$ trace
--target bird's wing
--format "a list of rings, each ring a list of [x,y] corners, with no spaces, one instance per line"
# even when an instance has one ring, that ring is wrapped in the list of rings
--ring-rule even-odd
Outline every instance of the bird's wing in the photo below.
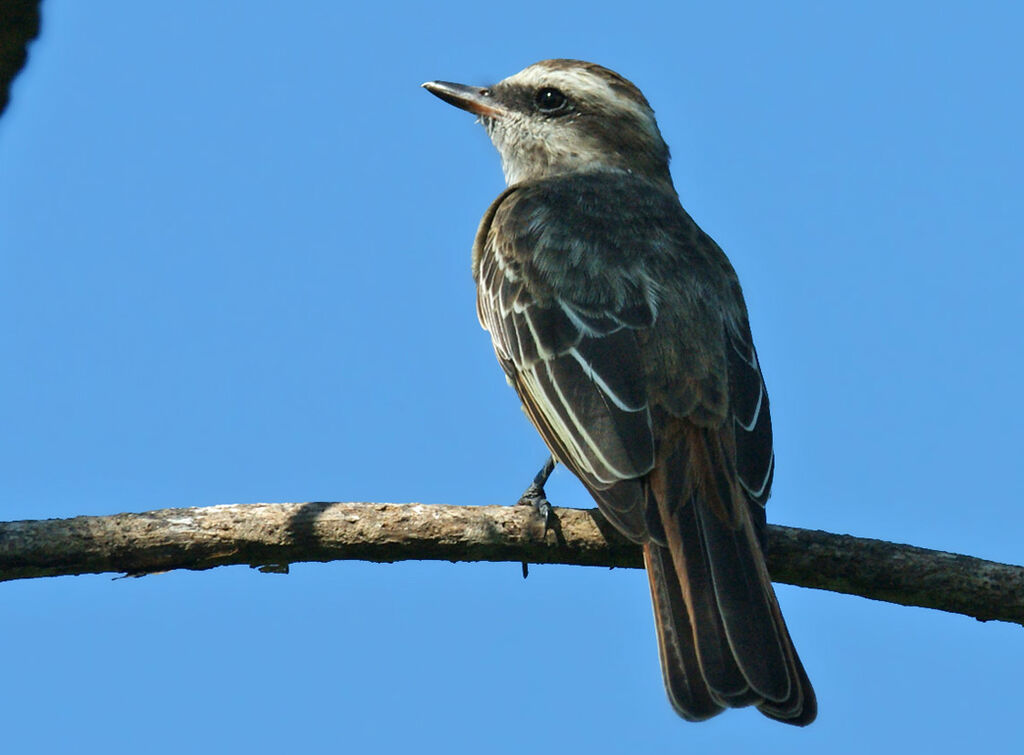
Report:
[[[767,397],[738,283],[723,253],[711,239],[701,234],[683,249],[686,268],[668,279],[680,282],[672,306],[663,306],[662,319],[645,344],[644,355],[662,379],[652,391],[652,409],[658,444],[655,467],[648,476],[648,519],[655,508],[664,531],[666,549],[650,543],[644,550],[651,578],[665,680],[671,699],[682,715],[697,719],[713,715],[721,708],[755,705],[767,716],[802,726],[815,718],[816,706],[812,690],[781,615],[761,551],[765,529],[764,505],[770,492],[773,469],[771,422]],[[673,579],[681,586],[682,602],[665,599],[675,593]]]
[[[593,493],[605,514],[629,538],[645,540],[644,502],[637,479],[649,472],[654,464],[654,438],[637,333],[653,324],[657,310],[649,292],[638,286],[610,287],[602,295],[600,279],[560,286],[549,278],[560,273],[544,269],[545,255],[536,240],[514,230],[528,227],[532,204],[520,200],[522,194],[513,190],[499,199],[500,205],[486,217],[480,236],[477,269],[479,320],[490,333],[498,357],[527,412],[556,457],[575,473]],[[556,250],[557,239],[545,251],[568,256],[572,249]]]
[[[765,530],[764,508],[771,491],[775,463],[769,400],[756,351],[753,345],[749,329],[744,321],[742,329],[727,329],[726,337],[728,342],[727,353],[731,418],[734,431],[737,479],[745,493],[760,536]]]
[[[768,404],[738,282],[724,254],[681,209],[675,196],[649,184],[631,189],[627,178],[589,182],[580,178],[511,189],[484,218],[474,252],[480,321],[491,333],[497,355],[535,425],[553,451],[590,489],[602,511],[625,535],[645,544],[665,679],[673,704],[686,718],[705,719],[724,708],[756,704],[766,715],[800,725],[814,718],[814,698],[779,611],[760,547],[773,464]]]

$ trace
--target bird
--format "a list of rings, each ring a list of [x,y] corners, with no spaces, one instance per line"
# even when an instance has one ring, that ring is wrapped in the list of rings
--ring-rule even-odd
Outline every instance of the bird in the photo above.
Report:
[[[729,708],[754,706],[768,718],[803,727],[816,718],[817,701],[780,610],[765,562],[766,509],[775,467],[769,401],[738,277],[724,252],[683,209],[669,172],[669,152],[647,99],[633,83],[608,68],[581,60],[545,59],[487,88],[434,80],[422,86],[447,103],[476,115],[499,153],[507,187],[486,210],[473,242],[472,261],[479,321],[490,334],[497,359],[552,456],[531,489],[544,504],[543,486],[555,461],[568,468],[591,494],[603,515],[625,537],[641,546],[649,579],[663,679],[671,705],[684,720],[704,721]]]

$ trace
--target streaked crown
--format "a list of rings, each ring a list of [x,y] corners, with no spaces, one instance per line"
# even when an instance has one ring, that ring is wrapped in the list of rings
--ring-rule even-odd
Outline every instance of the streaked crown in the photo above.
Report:
[[[506,179],[509,185],[563,174],[607,170],[620,170],[671,183],[668,170],[669,151],[659,131],[652,108],[638,88],[624,77],[602,66],[578,60],[556,59],[540,61],[486,89],[441,82],[424,84],[433,93],[452,104],[477,114],[500,154]]]

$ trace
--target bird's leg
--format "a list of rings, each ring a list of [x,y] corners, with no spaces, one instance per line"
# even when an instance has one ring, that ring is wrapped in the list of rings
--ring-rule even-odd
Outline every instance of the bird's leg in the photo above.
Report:
[[[557,463],[552,455],[548,459],[519,499],[516,505],[531,505],[543,517],[544,525],[544,531],[547,532],[553,511],[552,507],[546,497],[544,487]]]

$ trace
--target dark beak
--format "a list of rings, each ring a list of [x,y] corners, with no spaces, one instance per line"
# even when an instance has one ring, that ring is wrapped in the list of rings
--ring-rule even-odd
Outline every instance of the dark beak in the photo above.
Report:
[[[504,110],[495,104],[489,89],[441,81],[434,81],[422,84],[423,88],[448,103],[462,109],[482,117],[496,118],[504,115]]]

